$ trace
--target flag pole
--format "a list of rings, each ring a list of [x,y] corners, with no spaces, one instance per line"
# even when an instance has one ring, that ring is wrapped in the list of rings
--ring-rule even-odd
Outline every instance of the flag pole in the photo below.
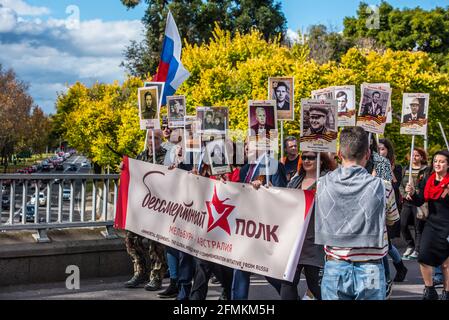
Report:
[[[449,149],[449,144],[447,139],[443,128],[441,122],[438,122],[440,129],[446,145],[447,149],[448,151]]]
[[[320,157],[321,159],[321,153],[319,152],[317,152],[316,163],[316,169],[317,167],[316,176],[316,185],[318,181],[318,180],[320,176],[320,168],[321,162]]]

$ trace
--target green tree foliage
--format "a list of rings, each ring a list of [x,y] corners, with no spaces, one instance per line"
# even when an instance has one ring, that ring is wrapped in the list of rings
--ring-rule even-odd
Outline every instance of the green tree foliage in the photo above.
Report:
[[[230,124],[232,128],[247,129],[247,101],[253,99],[267,99],[267,79],[272,76],[295,76],[295,121],[285,123],[285,134],[299,135],[300,126],[299,119],[301,98],[310,98],[312,90],[335,85],[354,84],[360,91],[360,85],[364,82],[374,83],[389,82],[393,90],[392,104],[394,111],[393,124],[387,125],[386,136],[392,139],[397,147],[399,159],[403,159],[411,140],[409,136],[399,135],[399,122],[402,105],[402,93],[407,92],[421,92],[430,94],[430,114],[429,137],[430,145],[445,145],[436,121],[441,121],[449,133],[449,121],[443,116],[449,109],[449,76],[439,71],[438,67],[427,53],[387,50],[382,53],[370,51],[351,49],[341,57],[341,62],[332,61],[321,65],[309,57],[308,47],[297,44],[290,50],[277,41],[265,41],[260,33],[255,31],[247,35],[236,34],[233,38],[231,33],[217,29],[210,43],[202,46],[188,45],[183,52],[183,63],[191,73],[191,78],[177,91],[187,96],[189,111],[193,112],[194,106],[209,105],[225,105],[230,107]],[[357,104],[361,95],[358,91]],[[418,143],[422,143],[422,139],[418,139]]]
[[[429,146],[432,150],[445,145],[436,121],[441,121],[445,129],[449,134],[449,120],[445,116],[449,107],[449,76],[439,71],[438,67],[427,53],[387,50],[383,53],[352,48],[342,56],[340,62],[332,61],[321,65],[309,57],[310,51],[306,45],[295,44],[291,49],[283,45],[276,39],[267,41],[261,32],[255,30],[247,34],[236,33],[233,37],[231,32],[216,28],[210,43],[187,45],[183,51],[183,64],[191,73],[190,77],[176,92],[187,96],[187,114],[195,114],[195,106],[228,106],[230,110],[230,128],[244,130],[248,129],[248,100],[268,99],[268,78],[276,76],[295,76],[295,121],[285,122],[285,134],[299,135],[300,125],[300,103],[302,98],[310,98],[312,90],[335,85],[354,84],[357,88],[357,104],[360,97],[360,85],[364,82],[376,83],[381,82],[389,82],[393,88],[392,104],[394,111],[393,124],[387,125],[386,137],[392,139],[396,147],[399,161],[403,160],[410,144],[410,136],[399,135],[399,121],[402,103],[402,93],[407,92],[421,92],[430,94],[430,105]],[[64,124],[65,136],[70,144],[102,165],[118,164],[120,159],[119,154],[134,155],[143,148],[144,132],[139,130],[137,99],[137,88],[142,85],[142,81],[131,77],[121,86],[116,83],[111,85],[97,84],[90,88],[77,84],[58,99],[58,110],[69,110],[65,116],[57,115],[66,119]],[[423,142],[418,139],[418,145]]]
[[[444,70],[449,70],[449,5],[445,8],[438,7],[432,10],[427,11],[419,7],[411,9],[407,8],[403,9],[396,9],[386,2],[382,2],[379,7],[379,27],[377,28],[370,20],[374,15],[367,4],[362,2],[359,6],[356,17],[348,17],[344,19],[344,36],[351,41],[355,43],[363,39],[372,39],[387,48],[395,50],[411,50],[427,52],[436,60],[439,66]]]
[[[70,88],[67,93],[59,95],[57,102],[57,113],[55,117],[60,125],[58,128],[64,139],[68,141],[69,145],[75,148],[80,152],[91,158],[93,162],[103,167],[118,164],[123,155],[134,156],[143,149],[144,131],[139,130],[139,122],[137,102],[137,89],[143,85],[142,81],[136,78],[129,78],[122,86],[116,82],[110,85],[97,83],[89,88],[78,82]]]
[[[145,31],[145,39],[141,42],[132,41],[125,51],[125,61],[121,64],[129,71],[131,75],[143,78],[148,78],[157,71],[165,27],[165,22],[168,10],[170,9],[176,21],[182,39],[191,44],[201,44],[208,41],[216,25],[225,30],[238,31],[245,34],[254,28],[259,29],[266,39],[279,36],[284,37],[286,29],[286,20],[281,10],[281,4],[272,0],[210,0],[206,1],[198,0],[146,0],[147,8],[142,20]],[[129,8],[135,7],[141,1],[133,0],[122,0],[123,4]]]
[[[310,58],[321,64],[331,61],[340,61],[342,55],[346,53],[348,49],[352,47],[352,42],[343,36],[341,33],[330,31],[329,32],[327,27],[323,25],[312,25],[309,29],[307,34],[305,37],[305,42],[310,50]]]

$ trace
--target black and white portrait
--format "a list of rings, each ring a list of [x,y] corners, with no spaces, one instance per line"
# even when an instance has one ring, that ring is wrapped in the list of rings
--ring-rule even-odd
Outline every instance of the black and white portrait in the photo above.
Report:
[[[225,134],[228,127],[228,107],[197,107],[197,117],[201,122],[201,130],[203,134]]]
[[[215,175],[227,173],[231,171],[229,159],[228,154],[225,143],[225,140],[221,139],[217,139],[209,142],[206,145],[206,150],[208,158],[208,162],[211,167],[212,174]]]
[[[277,120],[294,120],[294,77],[278,77],[276,78],[269,78],[269,100],[276,100],[276,104]]]
[[[427,135],[427,121],[429,102],[429,94],[423,93],[404,93],[403,96],[402,117],[400,133],[402,134],[415,135]]]
[[[168,98],[167,96],[168,123],[170,128],[181,127],[183,126],[183,122],[185,114],[186,107],[186,103],[185,96],[169,96]]]
[[[156,87],[147,87],[143,88],[138,88],[138,101],[139,111],[140,125],[140,129],[157,129],[160,127],[159,118],[159,114],[157,106],[158,96],[158,92]]]

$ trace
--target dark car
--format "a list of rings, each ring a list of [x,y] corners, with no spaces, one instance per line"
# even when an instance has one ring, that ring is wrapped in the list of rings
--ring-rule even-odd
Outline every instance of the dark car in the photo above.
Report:
[[[2,199],[2,209],[9,209],[10,205],[10,201],[9,197],[10,198],[8,194],[3,194]]]
[[[34,222],[35,216],[35,209],[34,205],[26,205],[26,222]],[[22,211],[20,214],[20,219],[22,222]]]
[[[71,171],[76,172],[78,169],[76,165],[74,164],[70,164],[70,165],[67,169],[67,171]]]

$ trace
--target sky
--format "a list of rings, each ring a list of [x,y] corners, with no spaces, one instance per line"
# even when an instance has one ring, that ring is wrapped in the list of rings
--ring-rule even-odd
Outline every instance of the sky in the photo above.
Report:
[[[110,83],[116,80],[123,81],[127,72],[119,65],[123,60],[123,51],[131,40],[140,41],[143,37],[143,27],[140,21],[146,11],[144,3],[133,9],[128,10],[122,5],[120,0],[0,0],[0,63],[4,69],[13,68],[19,78],[30,85],[29,93],[46,114],[54,114],[57,93],[66,92],[68,87],[78,81],[90,86],[96,81]],[[342,24],[344,16],[355,16],[360,0],[281,0],[282,8],[288,23],[289,34],[293,36],[296,31],[306,31],[308,26],[321,23],[339,32],[344,28]],[[419,6],[425,9],[430,9],[438,6],[449,7],[449,0],[388,0],[395,7],[414,7]],[[381,0],[364,0],[371,5],[378,5]]]

